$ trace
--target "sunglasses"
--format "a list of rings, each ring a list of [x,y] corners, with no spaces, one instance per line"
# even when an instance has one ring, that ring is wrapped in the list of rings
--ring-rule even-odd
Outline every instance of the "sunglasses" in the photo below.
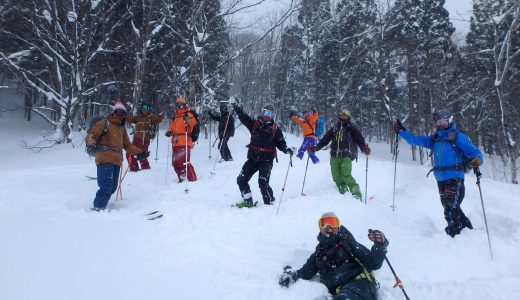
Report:
[[[334,229],[335,228],[339,228],[340,224],[339,220],[337,217],[333,216],[325,216],[327,217],[323,217],[318,220],[318,225],[320,229],[325,229],[329,226]]]
[[[150,105],[142,105],[141,108],[143,110],[151,110],[152,108],[152,106]]]
[[[177,108],[182,109],[186,107],[188,105],[185,103],[177,103],[175,104]]]
[[[264,117],[266,117],[273,118],[274,114],[274,112],[266,109],[262,109],[262,111],[261,115]]]
[[[119,116],[126,116],[126,111],[119,109],[118,109],[114,111],[113,114]]]
[[[442,119],[434,120],[434,125],[438,127],[443,126],[441,127],[445,127],[449,125],[449,120],[445,118],[440,118]]]

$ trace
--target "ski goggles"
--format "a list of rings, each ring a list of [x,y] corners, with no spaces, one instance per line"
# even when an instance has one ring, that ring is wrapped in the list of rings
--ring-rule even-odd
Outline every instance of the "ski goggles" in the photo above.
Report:
[[[187,104],[185,103],[177,103],[175,104],[176,108],[181,109],[185,108],[186,106],[187,108]]]
[[[351,112],[345,109],[344,109],[340,111],[339,116],[340,117],[349,117],[351,116]]]
[[[332,228],[339,228],[340,226],[340,222],[338,218],[334,216],[324,216],[326,217],[321,217],[318,221],[318,225],[320,229],[325,229],[329,226]]]
[[[445,118],[441,118],[441,119],[434,120],[434,125],[437,127],[445,127],[449,126],[449,119]]]
[[[122,116],[126,116],[126,111],[125,111],[121,109],[116,109],[115,111],[114,109],[113,115]]]
[[[141,110],[151,110],[152,108],[152,106],[150,105],[144,104],[141,106]]]
[[[264,117],[273,118],[274,114],[274,112],[270,110],[264,109],[262,109],[261,115]]]

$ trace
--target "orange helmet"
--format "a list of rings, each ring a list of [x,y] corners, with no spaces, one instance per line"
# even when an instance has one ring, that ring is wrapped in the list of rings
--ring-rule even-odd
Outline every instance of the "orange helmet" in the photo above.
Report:
[[[177,97],[175,101],[175,103],[181,103],[188,104],[186,100],[186,99],[179,97]]]

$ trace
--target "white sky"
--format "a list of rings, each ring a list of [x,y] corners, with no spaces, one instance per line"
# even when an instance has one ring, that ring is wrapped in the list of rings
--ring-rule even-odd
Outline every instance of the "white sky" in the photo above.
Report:
[[[269,19],[287,10],[288,6],[292,0],[240,0],[243,4],[241,5],[261,2],[262,3],[240,14],[239,21],[240,24],[249,24],[262,25],[255,21],[262,17],[266,17]],[[465,36],[469,30],[469,22],[472,12],[472,0],[446,0],[445,7],[450,14],[450,18],[456,29],[456,35],[461,36]],[[237,1],[235,0],[226,0],[229,1]]]

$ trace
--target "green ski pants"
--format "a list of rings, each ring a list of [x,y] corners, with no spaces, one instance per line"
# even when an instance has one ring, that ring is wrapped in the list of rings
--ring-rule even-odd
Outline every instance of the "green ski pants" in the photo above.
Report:
[[[363,198],[360,189],[360,188],[355,179],[351,176],[352,166],[352,162],[350,158],[346,157],[331,157],[330,161],[332,177],[338,188],[340,193],[343,194],[348,190],[355,198],[359,199]]]

